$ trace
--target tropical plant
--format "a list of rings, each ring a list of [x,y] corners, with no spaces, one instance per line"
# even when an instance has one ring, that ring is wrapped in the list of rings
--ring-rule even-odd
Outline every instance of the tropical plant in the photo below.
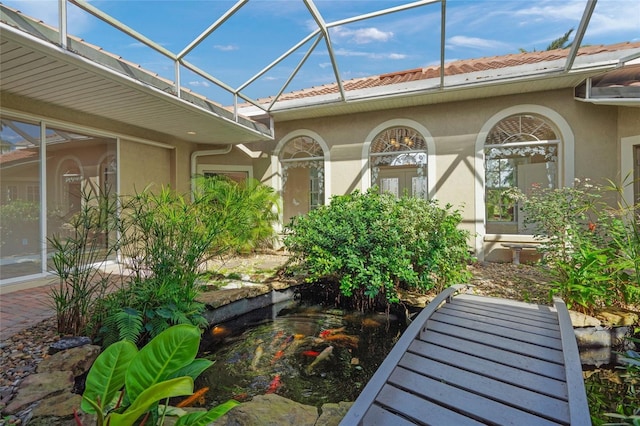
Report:
[[[305,216],[296,216],[287,227],[288,232],[284,239],[284,244],[297,260],[301,261],[309,282],[337,283],[341,295],[351,299],[356,309],[370,309],[378,305],[398,302],[398,288],[413,288],[426,291],[438,286],[448,285],[464,281],[467,261],[469,257],[465,232],[457,229],[461,217],[449,207],[441,210],[435,202],[406,198],[397,199],[389,194],[380,194],[375,187],[364,193],[356,191],[351,194],[333,197],[330,204],[311,211]]]
[[[570,35],[575,30],[572,28],[567,31],[564,35],[554,40],[549,44],[545,50],[548,51],[558,49],[563,49],[571,47],[572,43],[569,42]],[[520,53],[529,53],[525,48],[519,48]],[[534,52],[537,50],[535,49],[532,51]]]
[[[57,329],[60,334],[78,335],[87,332],[86,327],[94,308],[96,301],[104,296],[109,285],[111,274],[104,271],[103,265],[118,249],[118,239],[111,238],[115,233],[118,223],[116,219],[117,207],[117,200],[114,194],[98,189],[89,189],[85,187],[81,192],[80,211],[71,217],[66,227],[68,234],[64,235],[57,233],[48,238],[50,246],[54,250],[51,260],[54,272],[58,278],[58,285],[52,288],[50,294],[56,313]]]
[[[588,311],[611,305],[637,304],[640,300],[640,235],[637,215],[634,206],[612,208],[604,196],[617,187],[611,183],[608,187],[593,184],[589,179],[581,180],[576,179],[574,186],[555,189],[543,188],[534,188],[527,197],[520,193],[513,195],[522,201],[525,224],[532,226],[541,244],[540,250],[543,254],[543,262],[555,275],[551,293],[562,297],[570,308]]]
[[[569,42],[570,37],[571,33],[575,30],[572,27],[571,29],[567,31],[564,35],[554,40],[547,46],[546,51],[548,51],[558,49],[564,49],[570,47],[572,43]]]
[[[184,325],[176,325],[166,330],[153,339],[139,351],[135,345],[125,340],[113,344],[104,350],[96,360],[88,373],[81,408],[84,412],[97,415],[97,426],[107,425],[112,426],[133,425],[142,417],[141,424],[159,424],[163,424],[168,411],[167,406],[170,398],[193,394],[194,379],[213,364],[210,360],[196,358],[200,342],[201,331],[196,326]],[[175,425],[207,425],[240,403],[231,400],[207,412],[182,414]],[[77,424],[82,423],[76,418]]]
[[[225,227],[216,249],[229,247],[232,251],[240,253],[247,253],[257,249],[271,246],[276,237],[275,224],[278,219],[279,209],[279,201],[278,194],[270,187],[261,183],[255,179],[247,179],[241,182],[236,182],[224,176],[202,177],[196,179],[195,199],[197,203],[206,205]]]
[[[121,252],[130,269],[129,282],[103,299],[95,311],[92,322],[104,347],[123,338],[142,345],[172,325],[179,324],[189,324],[206,327],[207,323],[202,314],[205,305],[196,301],[201,288],[197,280],[201,265],[208,259],[222,232],[218,222],[219,217],[212,214],[207,203],[188,203],[184,197],[165,187],[156,194],[146,189],[123,202]]]

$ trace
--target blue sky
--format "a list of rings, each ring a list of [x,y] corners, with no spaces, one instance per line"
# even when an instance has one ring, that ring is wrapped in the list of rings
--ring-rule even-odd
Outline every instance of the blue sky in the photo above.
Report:
[[[518,53],[519,49],[544,50],[550,42],[572,28],[577,29],[587,0],[448,0],[447,0],[445,57],[447,61]],[[234,88],[238,88],[313,31],[317,27],[302,0],[251,0],[187,56],[186,60]],[[440,47],[440,2],[333,28],[331,38],[341,78],[348,79],[428,66],[439,63]],[[91,4],[174,53],[179,53],[236,2],[225,0],[92,0]],[[169,79],[174,80],[174,67],[170,60],[115,30],[73,5],[69,5],[69,32]],[[640,0],[599,0],[582,44],[609,44],[626,41],[640,41]],[[315,0],[317,8],[327,23],[412,2],[377,0]],[[335,82],[325,42],[320,42],[285,91],[289,91]],[[277,66],[242,91],[253,98],[277,94],[311,46],[311,40]],[[10,0],[3,3],[57,27],[57,0]],[[181,71],[182,85],[226,105],[232,100],[211,82],[190,71]]]

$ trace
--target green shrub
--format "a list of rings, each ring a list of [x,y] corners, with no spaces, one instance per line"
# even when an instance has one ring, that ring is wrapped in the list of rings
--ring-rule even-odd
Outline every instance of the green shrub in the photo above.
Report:
[[[439,208],[435,202],[410,198],[397,199],[389,194],[380,194],[373,188],[364,193],[356,191],[350,195],[334,196],[329,206],[322,206],[303,216],[294,217],[288,226],[284,244],[303,265],[308,274],[307,280],[311,282],[325,281],[338,283],[341,295],[353,298],[358,309],[370,308],[379,303],[394,303],[398,301],[398,288],[419,289],[425,291],[467,280],[466,267],[469,257],[467,243],[468,233],[457,228],[461,220],[459,213],[448,206],[444,209]]]
[[[565,187],[556,189],[534,188],[529,196],[515,195],[523,201],[522,209],[525,216],[525,223],[533,226],[536,230],[536,238],[540,239],[543,262],[555,275],[551,294],[561,296],[570,308],[585,311],[591,311],[604,306],[640,303],[640,233],[638,229],[638,217],[633,206],[621,206],[614,208],[604,200],[605,191],[615,190],[621,192],[615,185],[604,187],[592,183],[587,179],[582,181],[576,180],[574,187]]]

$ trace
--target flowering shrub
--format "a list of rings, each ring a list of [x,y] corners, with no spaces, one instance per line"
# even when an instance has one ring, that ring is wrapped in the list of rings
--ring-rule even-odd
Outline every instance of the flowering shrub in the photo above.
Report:
[[[637,211],[633,206],[626,206],[620,203],[615,208],[605,201],[605,196],[622,194],[621,188],[611,182],[606,186],[593,184],[589,179],[582,180],[576,179],[574,186],[555,189],[534,188],[528,196],[521,193],[511,194],[522,201],[522,210],[525,216],[525,223],[534,227],[536,238],[540,239],[544,262],[555,274],[554,286],[550,293],[562,297],[568,305],[574,309],[590,311],[601,306],[633,304],[640,302],[640,236]]]

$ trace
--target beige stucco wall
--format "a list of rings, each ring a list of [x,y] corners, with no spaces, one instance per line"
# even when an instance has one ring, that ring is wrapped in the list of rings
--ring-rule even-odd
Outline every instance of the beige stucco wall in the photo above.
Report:
[[[274,141],[248,144],[248,148],[258,154],[253,157],[235,147],[228,155],[198,156],[198,164],[224,164],[252,168],[253,176],[265,183],[278,187],[277,158],[272,156],[279,142],[292,132],[308,130],[318,135],[329,150],[330,174],[326,178],[331,194],[344,194],[370,185],[363,181],[362,146],[373,129],[392,119],[410,120],[426,128],[433,138],[436,153],[435,168],[435,197],[443,203],[449,203],[462,209],[465,228],[474,234],[476,221],[483,219],[476,216],[476,204],[483,194],[476,192],[476,183],[484,178],[475,169],[476,141],[482,128],[496,113],[515,106],[529,104],[548,108],[563,117],[575,139],[575,155],[564,160],[575,167],[575,177],[606,178],[615,179],[620,171],[620,138],[640,134],[640,109],[590,104],[574,100],[572,88],[553,91],[530,93],[467,101],[294,121],[275,121],[276,137]],[[107,120],[3,95],[3,107],[24,111],[37,116],[48,117],[107,132],[130,135],[132,138],[121,137],[120,152],[121,193],[130,193],[149,184],[160,185],[170,184],[183,194],[190,190],[191,156],[195,151],[222,148],[218,146],[197,146],[146,130],[124,125]],[[509,253],[501,250],[494,258],[507,260]],[[140,143],[139,139],[149,141],[156,145]]]
[[[622,138],[640,135],[640,108],[636,107],[618,107],[618,127],[619,137]]]
[[[332,194],[345,194],[362,187],[362,145],[371,131],[382,123],[394,119],[411,120],[425,127],[434,139],[437,158],[435,162],[436,173],[435,186],[437,199],[443,203],[449,203],[462,209],[465,228],[474,234],[476,220],[483,220],[475,217],[477,197],[483,196],[475,193],[475,181],[484,177],[477,176],[474,163],[476,140],[481,129],[493,115],[513,106],[531,104],[551,109],[564,118],[573,134],[575,142],[575,155],[565,159],[565,164],[574,164],[576,177],[588,177],[592,179],[614,178],[619,171],[617,149],[620,134],[632,133],[639,128],[638,119],[629,108],[622,112],[617,107],[597,105],[575,101],[571,88],[553,91],[506,96],[436,105],[389,110],[343,116],[328,117],[287,122],[276,122],[276,141],[263,144],[263,150],[274,149],[280,140],[293,131],[309,130],[319,135],[329,148],[331,174],[330,179]],[[487,254],[495,260],[509,260],[510,252],[493,243],[487,243]],[[619,129],[619,117],[623,122]]]
[[[162,147],[134,142],[128,140],[122,139],[120,143],[120,157],[119,161],[120,171],[120,192],[123,194],[133,194],[138,193],[148,187],[150,190],[154,191],[168,185],[173,185],[172,176],[174,150]]]

